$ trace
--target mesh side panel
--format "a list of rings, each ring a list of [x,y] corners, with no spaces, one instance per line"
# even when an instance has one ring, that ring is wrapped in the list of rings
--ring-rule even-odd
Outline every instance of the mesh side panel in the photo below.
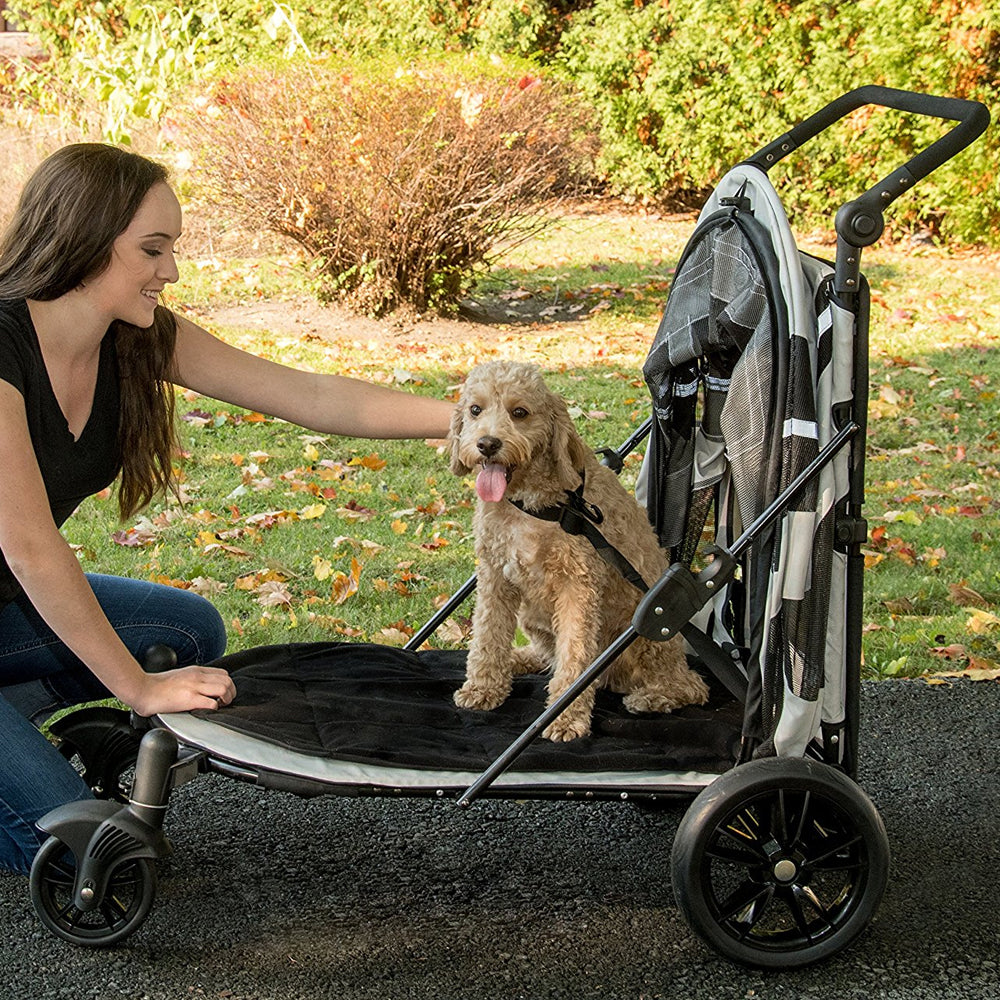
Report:
[[[738,222],[730,213],[721,212],[701,223],[682,257],[661,323],[643,369],[653,402],[654,425],[651,437],[646,492],[648,514],[663,543],[683,563],[691,566],[714,506],[714,542],[727,548],[760,514],[774,496],[782,468],[781,427],[787,365],[784,294],[778,283],[773,251],[763,230],[744,214]],[[782,645],[781,629],[769,636],[760,626],[768,618],[767,601],[772,539],[769,530],[743,558],[743,573],[715,596],[707,628],[718,642],[731,642],[744,650],[754,692],[747,702],[746,733],[769,733],[781,700],[781,672],[775,668],[758,674],[765,649],[770,655],[768,662],[776,665]]]
[[[687,521],[687,529],[682,544],[673,555],[673,559],[689,567],[692,563],[701,540],[704,527],[714,500],[714,490],[709,488],[696,491],[692,494]]]
[[[753,336],[733,371],[730,390],[722,415],[721,424],[731,468],[733,487],[743,525],[748,525],[763,511],[765,492],[761,485],[774,479],[774,472],[767,473],[776,460],[769,447],[769,432],[775,418],[772,397],[772,330],[768,321]]]
[[[830,603],[830,566],[833,554],[835,517],[832,510],[819,525],[813,539],[815,558],[812,568],[811,587],[800,601],[786,600],[783,605],[786,622],[786,683],[791,690],[806,700],[816,700],[823,685],[826,654],[826,630],[824,626]]]

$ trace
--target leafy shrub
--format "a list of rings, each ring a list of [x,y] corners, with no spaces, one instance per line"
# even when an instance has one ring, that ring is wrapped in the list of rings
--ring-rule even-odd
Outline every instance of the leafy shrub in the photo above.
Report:
[[[982,101],[992,108],[1000,85],[1000,0],[863,1],[837,5],[825,0],[441,0],[215,0],[211,4],[177,0],[6,0],[58,57],[23,87],[50,104],[59,88],[46,87],[45,74],[59,73],[81,94],[101,96],[106,110],[105,133],[113,138],[127,139],[130,115],[157,115],[171,99],[173,87],[210,70],[293,51],[312,57],[335,52],[349,58],[469,51],[519,55],[564,78],[599,110],[602,174],[611,189],[634,199],[665,202],[679,197],[698,204],[727,168],[831,100],[860,85],[875,84]],[[866,109],[809,144],[808,154],[772,171],[784,201],[800,224],[829,226],[836,209],[942,133],[939,122]],[[1000,139],[995,128],[969,150],[922,182],[916,194],[892,206],[896,226],[928,229],[950,240],[1000,243]]]
[[[179,125],[200,149],[195,158],[206,182],[230,205],[236,203],[246,225],[282,233],[298,242],[319,264],[330,294],[371,315],[382,315],[405,303],[420,311],[453,309],[477,271],[500,251],[537,233],[553,218],[538,212],[548,200],[570,191],[587,170],[591,141],[579,108],[559,86],[530,75],[499,75],[485,63],[466,63],[459,67],[440,64],[415,67],[358,69],[330,63],[292,66],[276,70],[255,69],[227,78],[194,103],[198,111]]]
[[[293,10],[275,0],[265,4],[252,0],[222,0],[222,4],[194,5],[166,0],[87,2],[83,0],[7,0],[7,15],[32,32],[47,48],[51,57],[41,65],[15,64],[13,76],[5,89],[8,101],[50,114],[56,112],[87,130],[95,117],[101,120],[96,127],[106,141],[130,145],[137,123],[146,120],[157,122],[183,85],[219,65],[243,63],[249,54],[309,51],[296,26]]]
[[[662,199],[713,186],[725,170],[841,94],[861,85],[875,84],[994,103],[1000,76],[1000,1],[973,4],[944,0],[919,5],[897,0],[835,5],[817,0],[732,0],[712,4],[697,0],[645,3],[641,0],[595,0],[561,37],[556,60],[598,109],[603,147],[601,165],[611,187],[639,198]],[[808,154],[772,172],[788,208],[812,224],[832,221],[832,212],[944,133],[938,121],[865,109],[808,144]],[[951,238],[1000,242],[1000,185],[995,168],[1000,145],[995,129],[968,151],[921,182],[917,197],[900,199],[891,212],[899,225],[924,226]]]

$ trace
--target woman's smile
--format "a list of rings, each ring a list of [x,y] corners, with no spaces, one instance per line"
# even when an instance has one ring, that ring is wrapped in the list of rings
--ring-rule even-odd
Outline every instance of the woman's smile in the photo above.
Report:
[[[165,287],[179,278],[173,248],[180,235],[182,218],[180,204],[167,183],[158,183],[150,189],[129,225],[115,240],[109,265],[105,270],[85,283],[89,297],[110,322],[118,319],[144,328],[152,323],[152,313]],[[141,306],[136,300],[136,294],[143,300]]]

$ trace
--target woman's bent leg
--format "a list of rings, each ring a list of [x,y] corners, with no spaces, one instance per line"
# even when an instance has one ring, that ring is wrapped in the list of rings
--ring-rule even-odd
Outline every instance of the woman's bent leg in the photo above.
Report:
[[[26,873],[41,840],[34,824],[48,811],[65,802],[89,797],[91,793],[73,768],[36,728],[55,711],[78,703],[109,698],[110,692],[58,638],[25,600],[0,608],[0,867]],[[179,665],[209,662],[224,654],[226,638],[223,621],[210,602],[193,593],[145,581],[98,575],[87,576],[104,612],[128,649],[141,662],[150,645],[165,644],[176,652]]]
[[[117,577],[88,574],[88,579],[107,616],[129,650],[140,660],[150,645],[163,644],[173,649],[181,666],[207,663],[223,655],[226,645],[225,625],[218,611],[208,600],[190,591],[154,583]]]
[[[67,802],[91,797],[90,790],[67,760],[20,712],[7,702],[0,689],[0,868],[27,874],[37,849],[47,836],[37,831],[36,822],[52,809]]]

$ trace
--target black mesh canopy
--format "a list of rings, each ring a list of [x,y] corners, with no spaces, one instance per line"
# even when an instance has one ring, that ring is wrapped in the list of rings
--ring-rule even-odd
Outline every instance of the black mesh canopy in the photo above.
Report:
[[[782,314],[775,309],[777,272],[763,237],[752,243],[745,224],[738,225],[728,212],[698,228],[679,266],[665,311],[642,372],[651,392],[655,420],[651,443],[657,474],[649,483],[649,511],[661,542],[678,561],[691,562],[717,488],[727,473],[732,476],[739,516],[747,524],[761,511],[762,473],[766,468],[774,441],[773,373],[780,350]],[[729,394],[735,376],[739,391]]]

